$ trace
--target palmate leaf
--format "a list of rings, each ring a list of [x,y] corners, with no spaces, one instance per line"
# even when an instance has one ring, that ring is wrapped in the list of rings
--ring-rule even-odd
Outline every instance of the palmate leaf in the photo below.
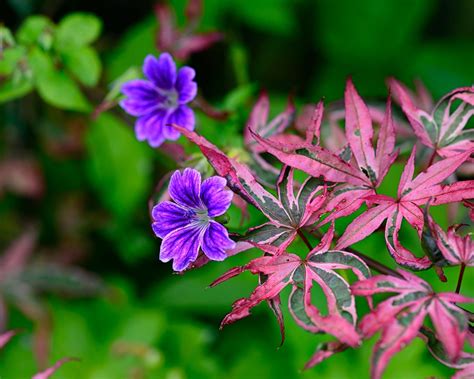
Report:
[[[467,123],[474,114],[474,87],[462,87],[454,90],[443,97],[434,107],[430,113],[422,109],[417,106],[412,96],[402,84],[392,78],[389,81],[389,85],[394,95],[408,119],[418,139],[426,146],[434,149],[441,157],[447,157],[473,148],[474,146],[472,130],[464,130]],[[460,100],[461,104],[457,106],[453,113],[451,110],[456,100]]]
[[[464,311],[456,306],[456,302],[474,302],[474,300],[455,293],[434,293],[429,284],[408,272],[399,270],[401,277],[380,275],[353,284],[351,288],[354,295],[369,296],[380,293],[394,293],[398,294],[382,302],[370,313],[363,318],[359,325],[364,337],[368,338],[378,331],[382,332],[380,339],[374,349],[374,353],[372,357],[372,379],[379,379],[392,356],[401,350],[417,336],[426,316],[429,315],[434,326],[436,338],[441,342],[450,361],[455,362],[460,358],[468,327],[467,317]]]
[[[270,138],[277,141],[283,140],[292,143],[301,143],[302,139],[299,136],[283,132],[290,126],[294,118],[295,112],[295,107],[291,98],[288,99],[287,105],[284,111],[276,116],[270,121],[268,121],[270,106],[268,95],[265,91],[263,91],[253,108],[247,121],[244,131],[244,143],[251,156],[252,160],[250,167],[257,175],[258,180],[262,183],[272,185],[277,178],[279,173],[278,169],[265,160],[261,153],[265,151],[262,148],[252,136],[252,131],[265,138]]]
[[[323,105],[321,101],[315,109],[312,121],[307,130],[305,143],[301,144],[285,141],[285,143],[265,138],[256,132],[254,137],[266,152],[270,153],[289,166],[297,168],[313,176],[322,176],[328,181],[340,183],[329,196],[326,209],[332,213],[323,222],[327,223],[354,212],[365,202],[364,197],[375,194],[374,190],[379,186],[399,153],[394,151],[395,145],[395,130],[392,118],[390,97],[387,103],[387,110],[379,131],[376,149],[373,144],[374,131],[371,114],[367,106],[357,92],[351,80],[348,80],[345,95],[345,129],[348,146],[344,151],[348,151],[352,155],[352,159],[346,159],[344,155],[337,154],[323,147],[313,144],[314,140],[319,142],[321,124],[323,116]]]
[[[457,202],[474,197],[474,180],[468,180],[446,185],[440,184],[455,171],[462,164],[469,158],[471,152],[469,151],[449,157],[437,162],[413,179],[416,148],[414,148],[401,177],[398,189],[398,198],[394,199],[388,196],[378,195],[366,197],[367,201],[376,205],[357,217],[347,228],[335,247],[342,249],[359,241],[371,234],[386,220],[385,237],[388,249],[393,258],[401,265],[417,270],[429,268],[431,263],[428,257],[418,258],[400,244],[398,235],[403,219],[407,220],[418,232],[421,239],[423,228],[423,213],[420,207],[425,204],[431,199],[431,204],[436,205]]]
[[[424,327],[420,329],[419,337],[426,342],[428,349],[435,358],[440,362],[446,366],[462,370],[465,369],[474,368],[474,354],[467,352],[462,351],[459,357],[454,363],[447,355],[446,351],[441,342],[437,338],[435,333],[431,329]]]
[[[322,179],[310,177],[305,180],[298,189],[294,176],[294,169],[283,167],[277,183],[277,197],[260,185],[247,166],[228,157],[215,146],[208,142],[205,138],[183,128],[176,126],[189,140],[198,145],[204,155],[219,175],[227,179],[229,188],[256,207],[268,218],[269,222],[251,229],[241,240],[262,244],[272,244],[286,247],[292,242],[298,230],[306,225],[314,214],[319,211],[326,198],[325,184]]]
[[[292,286],[292,291],[289,298],[289,306],[290,312],[298,324],[313,333],[322,332],[333,335],[342,342],[350,346],[357,346],[360,342],[360,338],[355,329],[355,325],[357,317],[354,298],[350,290],[349,284],[334,270],[345,269],[352,270],[360,280],[370,277],[370,271],[363,261],[351,253],[329,249],[334,230],[332,226],[318,247],[312,250],[305,259],[276,247],[269,245],[258,245],[260,249],[268,255],[255,259],[245,266],[232,269],[213,282],[211,286],[216,285],[247,270],[254,274],[265,275],[266,280],[259,285],[248,298],[239,299],[233,305],[233,309],[223,320],[221,326],[234,322],[249,315],[252,308],[263,301],[276,298],[285,287]],[[327,300],[328,315],[324,315],[312,304],[311,289],[314,283],[320,286]]]
[[[187,25],[184,26],[184,30],[180,30],[177,25],[173,11],[167,3],[159,2],[155,7],[155,13],[159,26],[156,38],[156,46],[159,51],[168,51],[174,55],[177,59],[186,60],[194,53],[204,50],[208,48],[215,43],[221,40],[224,36],[220,32],[195,33],[194,31],[198,25],[202,12],[202,5],[200,1],[190,0],[186,8],[186,13]]]
[[[440,265],[457,265],[474,266],[474,242],[469,234],[463,237],[455,232],[459,229],[455,226],[449,227],[447,233],[438,225],[434,221],[428,212],[428,206],[426,206],[424,214],[423,244],[427,253],[435,264]]]

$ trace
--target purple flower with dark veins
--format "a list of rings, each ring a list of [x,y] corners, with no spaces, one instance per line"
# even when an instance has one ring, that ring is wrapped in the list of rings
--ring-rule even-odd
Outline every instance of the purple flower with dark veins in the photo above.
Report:
[[[231,191],[225,190],[226,181],[223,177],[213,176],[201,182],[201,174],[196,169],[186,168],[183,173],[176,171],[171,177],[169,185],[169,193],[174,202],[166,201],[155,206],[152,211],[153,222],[152,227],[156,235],[163,239],[160,251],[160,261],[167,262],[173,259],[173,270],[180,271],[186,269],[198,256],[200,249],[210,260],[223,261],[227,256],[225,251],[235,247],[235,243],[229,238],[227,229],[213,219],[224,214],[230,206],[233,195]]]
[[[166,140],[177,140],[181,134],[170,124],[176,124],[190,130],[194,130],[195,122],[193,110],[186,105],[195,98],[197,91],[197,84],[193,80],[195,73],[194,69],[186,66],[177,70],[171,54],[163,53],[157,58],[149,54],[145,59],[143,69],[144,74],[147,80],[132,80],[122,85],[122,93],[128,97],[119,103],[123,109],[132,116],[138,117],[135,124],[135,131],[137,139],[141,141],[147,140],[151,147],[158,147]]]

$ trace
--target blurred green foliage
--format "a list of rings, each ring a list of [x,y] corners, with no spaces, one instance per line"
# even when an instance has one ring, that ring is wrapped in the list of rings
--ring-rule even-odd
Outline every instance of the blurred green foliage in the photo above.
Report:
[[[26,153],[44,169],[45,197],[33,200],[11,192],[0,197],[0,247],[14,239],[26,222],[35,221],[41,225],[41,245],[59,252],[63,244],[81,250],[81,265],[102,277],[111,290],[104,298],[71,301],[49,296],[46,300],[53,321],[50,363],[64,356],[78,357],[81,361],[68,363],[54,376],[58,378],[162,378],[167,379],[232,378],[367,378],[371,344],[342,354],[303,374],[299,371],[324,337],[307,334],[286,315],[287,342],[278,350],[279,334],[275,320],[263,305],[249,318],[218,332],[219,321],[237,298],[248,295],[258,281],[248,273],[216,288],[206,289],[207,285],[225,270],[249,259],[238,256],[181,276],[171,275],[169,266],[157,262],[158,245],[149,228],[147,202],[160,178],[176,166],[168,157],[136,141],[121,112],[115,109],[92,120],[90,112],[109,93],[106,101],[117,101],[119,82],[139,75],[138,69],[147,53],[157,54],[155,46],[156,21],[152,14],[153,1],[135,2],[58,1],[10,0],[0,3],[0,21],[16,32],[0,27],[0,135],[0,151],[2,159]],[[230,150],[243,148],[239,136],[259,88],[268,88],[272,101],[271,113],[282,111],[289,92],[295,93],[297,105],[325,98],[329,101],[341,99],[347,75],[352,75],[361,94],[379,100],[386,96],[385,77],[392,75],[408,83],[420,77],[436,98],[457,86],[471,85],[474,79],[474,5],[473,1],[345,0],[336,1],[272,0],[206,0],[202,28],[223,31],[227,39],[207,51],[193,56],[189,64],[196,68],[200,91],[220,109],[234,112],[226,122],[214,121],[198,113],[197,129],[212,141]],[[26,330],[0,352],[0,376],[7,379],[26,378],[38,368],[32,357],[32,323],[16,310],[10,316],[9,327]],[[388,369],[385,378],[447,377],[452,372],[433,360],[420,340],[395,357]],[[357,243],[357,248],[393,267],[381,234]],[[231,208],[231,227],[235,232],[260,223],[262,217],[252,210],[250,220],[240,226],[240,210]],[[421,273],[441,290],[453,289],[457,274],[454,269],[447,269],[448,285],[438,282],[433,273]],[[393,194],[402,167],[395,165],[382,186],[382,193]],[[405,227],[401,232],[407,247],[421,252],[415,232]],[[172,0],[179,24],[183,22],[185,0]],[[436,219],[445,228],[447,224],[446,208],[435,208]],[[474,291],[474,274],[468,271],[463,289],[468,293]],[[349,219],[339,222],[340,229],[349,223]],[[190,146],[185,146],[189,153],[197,151]],[[12,101],[29,94],[24,100]]]

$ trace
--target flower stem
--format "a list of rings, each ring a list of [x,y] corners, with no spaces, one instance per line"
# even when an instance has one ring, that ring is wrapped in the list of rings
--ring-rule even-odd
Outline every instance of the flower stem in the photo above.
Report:
[[[297,233],[300,237],[302,240],[306,245],[310,251],[313,250],[311,244],[301,229],[297,229]]]
[[[463,262],[460,267],[459,276],[458,275],[458,280],[455,292],[458,293],[460,292],[461,287],[463,278],[466,265]]]

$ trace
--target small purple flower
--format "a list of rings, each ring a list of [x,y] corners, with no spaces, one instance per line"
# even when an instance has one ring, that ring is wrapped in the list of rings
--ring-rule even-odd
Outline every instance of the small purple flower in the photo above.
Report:
[[[151,147],[158,147],[166,140],[177,140],[181,134],[170,125],[176,124],[193,131],[195,123],[194,113],[186,104],[195,98],[197,91],[197,84],[193,80],[195,73],[194,69],[186,66],[181,68],[177,71],[175,63],[169,53],[162,53],[159,58],[149,55],[145,58],[143,69],[144,75],[149,80],[133,80],[126,83],[122,86],[122,93],[128,97],[119,103],[123,109],[132,116],[138,117],[135,124],[135,131],[137,139],[141,141],[147,140]]]
[[[201,175],[197,170],[188,168],[183,173],[176,171],[171,177],[169,187],[169,194],[175,202],[167,201],[160,203],[153,208],[152,214],[153,222],[152,227],[156,235],[163,239],[160,251],[160,261],[167,262],[173,259],[173,269],[178,272],[185,269],[197,259],[200,248],[210,260],[223,261],[227,256],[225,251],[235,247],[235,243],[229,238],[228,233],[224,226],[213,220],[213,218],[224,214],[229,207],[233,196],[232,192],[225,190],[226,179],[216,176],[211,177],[201,182]]]

